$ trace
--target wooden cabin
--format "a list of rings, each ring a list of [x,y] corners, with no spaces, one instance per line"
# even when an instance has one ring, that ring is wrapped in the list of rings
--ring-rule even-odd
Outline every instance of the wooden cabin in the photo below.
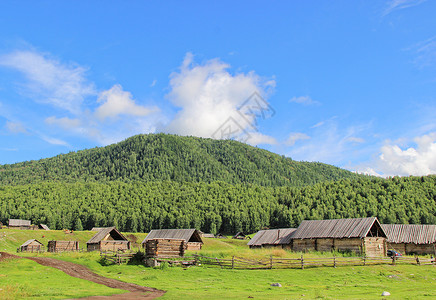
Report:
[[[173,239],[184,240],[185,244],[186,250],[201,250],[203,243],[201,236],[198,230],[194,229],[160,229],[156,230],[151,230],[147,236],[142,243],[146,243],[147,240],[158,239]]]
[[[8,227],[12,229],[31,229],[31,221],[29,220],[13,219],[9,219],[9,223]]]
[[[223,235],[222,233],[218,233],[215,237],[215,238],[226,239],[227,239],[227,236]]]
[[[288,245],[290,241],[290,235],[295,232],[296,228],[284,228],[280,229],[276,229],[262,230],[258,231],[255,235],[247,244],[250,248],[273,247],[282,247]]]
[[[102,229],[95,234],[87,243],[87,251],[111,251],[126,250],[130,250],[130,241],[123,235],[114,227],[108,227]]]
[[[183,257],[187,246],[184,239],[148,239],[142,244],[147,258],[155,257],[164,258],[179,257]]]
[[[294,251],[320,251],[324,252],[334,250],[338,251],[351,252],[371,257],[382,256],[386,256],[386,240],[387,236],[378,220],[374,217],[368,218],[339,219],[325,220],[304,220],[290,237],[290,248]]]
[[[35,239],[32,239],[27,241],[20,246],[18,250],[20,252],[37,252],[42,251],[44,246],[43,245],[42,243]]]
[[[247,239],[247,237],[244,233],[240,232],[236,233],[232,238],[233,239],[238,239],[243,240]]]
[[[402,254],[417,254],[422,255],[429,254],[436,255],[436,225],[426,225],[404,224],[383,224],[382,226],[387,235],[387,248],[392,249]]]
[[[48,242],[47,251],[50,252],[57,252],[74,251],[78,251],[79,249],[79,242],[77,241],[62,241],[52,240]]]

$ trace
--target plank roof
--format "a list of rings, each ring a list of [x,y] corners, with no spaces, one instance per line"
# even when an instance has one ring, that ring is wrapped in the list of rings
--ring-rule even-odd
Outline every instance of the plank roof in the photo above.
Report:
[[[404,243],[425,244],[429,244],[436,243],[436,225],[429,225],[407,224],[382,224],[383,229],[387,235],[387,242],[394,243]]]
[[[380,228],[386,238],[386,235],[376,217],[371,217],[367,218],[334,219],[324,220],[304,220],[293,234],[292,233],[291,239],[300,239],[323,238],[362,238],[366,237],[371,229],[374,225]]]
[[[181,239],[185,241],[186,242],[188,242],[194,237],[196,241],[203,243],[201,242],[203,242],[200,235],[199,231],[195,229],[160,229],[156,230],[151,230],[149,234],[147,236],[142,243],[144,243],[148,240],[155,239]]]
[[[295,232],[296,228],[284,228],[280,229],[276,229],[262,230],[258,231],[255,235],[247,244],[249,246],[276,245],[289,244],[290,238],[289,236],[294,232]]]
[[[42,243],[35,239],[31,239],[29,240],[28,240],[21,245],[20,247],[24,247],[29,245],[30,244],[35,241],[39,243],[40,245],[44,245]]]
[[[113,240],[123,240],[128,241],[128,239],[123,236],[116,228],[117,227],[106,227],[108,228],[103,228],[99,231],[88,241],[87,240],[87,244],[99,243],[101,241],[109,234],[115,239]]]
[[[48,226],[44,224],[40,224],[39,227],[40,228],[44,229],[45,230],[50,230]]]
[[[9,219],[9,226],[31,226],[31,221],[29,220],[13,219]]]

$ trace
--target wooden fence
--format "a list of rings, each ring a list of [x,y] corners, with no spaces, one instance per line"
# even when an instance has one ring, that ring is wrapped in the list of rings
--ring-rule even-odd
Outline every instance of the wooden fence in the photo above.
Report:
[[[120,264],[129,262],[133,257],[135,254],[134,252],[116,251],[101,251],[100,253],[100,257],[110,262],[120,265]]]

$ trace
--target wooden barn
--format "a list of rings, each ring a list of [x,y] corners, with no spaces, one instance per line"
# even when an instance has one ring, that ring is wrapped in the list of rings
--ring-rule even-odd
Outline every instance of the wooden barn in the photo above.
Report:
[[[50,252],[59,252],[74,251],[78,251],[79,249],[79,242],[77,241],[62,241],[52,240],[48,242],[47,251]]]
[[[31,221],[29,220],[13,219],[9,219],[9,223],[8,227],[14,229],[31,229]]]
[[[387,245],[388,249],[392,249],[402,254],[429,254],[436,255],[436,225],[425,225],[403,224],[383,224],[382,226],[387,235]]]
[[[368,218],[337,219],[327,220],[304,220],[290,237],[290,246],[293,251],[308,251],[312,250],[319,251],[330,251],[334,250],[348,252],[352,252],[372,257],[386,255],[386,235],[381,225],[375,216]]]
[[[276,229],[262,230],[258,231],[255,235],[247,244],[250,248],[273,247],[283,247],[289,245],[290,237],[294,231],[295,232],[296,228],[284,228],[280,229]]]
[[[184,240],[186,250],[201,250],[203,243],[201,236],[198,230],[194,229],[161,229],[157,230],[151,230],[150,232],[144,240],[143,243],[146,243],[147,240],[158,239],[173,239]]]
[[[184,239],[148,239],[143,242],[143,246],[145,250],[146,257],[148,258],[155,257],[164,258],[179,257],[183,257],[187,246]]]
[[[21,252],[38,252],[43,250],[43,244],[37,240],[35,239],[31,239],[22,244],[18,250]]]
[[[130,241],[125,237],[114,227],[108,227],[102,229],[95,234],[87,243],[87,251],[105,251],[130,250]]]

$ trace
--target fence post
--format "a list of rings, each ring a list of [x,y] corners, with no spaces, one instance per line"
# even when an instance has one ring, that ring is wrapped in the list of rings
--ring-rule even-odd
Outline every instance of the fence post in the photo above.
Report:
[[[392,256],[392,264],[395,265],[396,257],[394,256]]]
[[[234,256],[232,256],[232,269],[234,269]]]
[[[366,255],[364,255],[363,258],[363,265],[366,266]]]
[[[270,256],[270,269],[274,268],[273,267],[273,258],[271,254]]]
[[[301,257],[301,269],[304,269],[304,259],[302,254]]]
[[[334,268],[336,268],[336,257],[334,255]]]
[[[419,257],[417,255],[416,260],[417,264],[420,265]]]

